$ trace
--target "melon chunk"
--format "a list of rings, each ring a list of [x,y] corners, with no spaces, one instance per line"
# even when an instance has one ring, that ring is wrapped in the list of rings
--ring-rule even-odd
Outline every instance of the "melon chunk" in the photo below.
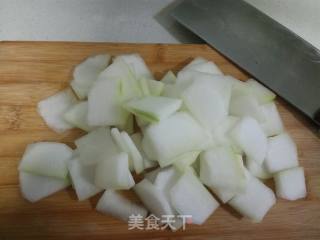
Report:
[[[145,151],[151,159],[157,159],[161,167],[171,164],[174,158],[186,152],[201,150],[205,141],[207,140],[207,136],[205,132],[199,125],[188,113],[182,112],[178,112],[168,118],[163,120],[158,123],[149,125],[144,132],[144,137],[142,143]]]
[[[73,157],[73,158],[68,164],[69,173],[70,175],[73,187],[75,190],[79,201],[82,201],[87,199],[95,195],[101,191],[102,191],[102,189],[97,187],[94,183],[95,170],[95,166],[90,166],[82,165],[78,157]]]
[[[50,177],[54,177],[62,179],[66,179],[68,172],[67,166],[68,162],[71,158],[73,153],[72,149],[66,145],[62,143],[50,142],[39,142],[32,144],[28,145],[23,156],[21,161],[19,165],[19,170],[27,172],[38,175]]]
[[[256,178],[252,176],[248,172],[247,186],[245,192],[238,194],[228,202],[231,206],[241,214],[246,217],[250,219],[254,222],[261,222],[266,214],[275,203],[276,199],[273,191]]]
[[[256,177],[260,179],[267,179],[272,178],[272,174],[266,169],[265,164],[259,165],[256,161],[252,160],[249,158],[247,158],[246,161],[246,167],[251,174]]]
[[[91,131],[93,128],[88,125],[88,119],[87,121],[88,115],[88,105],[87,101],[82,101],[84,102],[80,102],[74,105],[67,110],[64,115],[64,119],[70,124],[83,130],[89,132],[87,131]]]
[[[192,69],[192,70],[201,72],[205,73],[214,74],[219,74],[223,75],[222,71],[219,69],[217,65],[210,61],[209,61],[201,63],[193,64],[187,69]]]
[[[43,100],[38,103],[38,112],[48,126],[56,132],[61,133],[74,127],[64,119],[64,114],[71,106],[75,104],[77,100],[74,95],[70,89],[66,89],[51,96]]]
[[[67,178],[63,179],[59,179],[54,177],[49,177],[37,175],[35,175],[25,172],[21,172],[20,170],[19,175],[19,181],[20,189],[22,194],[25,199],[31,202],[35,202],[38,201],[63,189],[64,189],[71,184]]]
[[[268,143],[268,150],[265,163],[267,170],[271,173],[273,173],[298,166],[298,155],[296,146],[294,142],[290,136],[286,133],[284,133],[277,136],[269,138]]]
[[[106,214],[110,214],[110,215],[127,223],[131,215],[140,216],[144,219],[147,215],[147,211],[144,207],[137,204],[127,199],[119,193],[113,190],[106,190],[102,196],[99,200],[96,207],[96,210],[102,213]]]
[[[282,120],[278,111],[275,103],[273,102],[271,102],[260,106],[265,116],[265,120],[261,125],[264,131],[268,137],[270,136],[274,136],[280,134],[284,131],[284,128]]]
[[[164,87],[164,83],[161,82],[156,80],[151,79],[150,78],[147,82],[149,89],[151,95],[154,96],[160,96],[162,94]]]
[[[161,80],[162,83],[167,84],[175,84],[176,82],[176,78],[175,74],[171,71],[168,71]]]
[[[171,98],[163,97],[148,96],[141,99],[136,100],[132,100],[125,104],[124,107],[130,112],[142,119],[149,122],[157,122],[161,120],[162,119],[166,118],[174,113],[181,107],[182,101],[179,99],[175,99]]]
[[[258,100],[259,104],[264,104],[272,101],[275,99],[276,95],[270,90],[255,80],[253,79],[248,79],[246,82],[246,83],[249,87],[250,88],[252,93],[256,98]]]
[[[179,171],[184,172],[188,169],[188,167],[192,165],[197,159],[200,154],[200,151],[190,151],[192,152],[187,152],[175,158],[173,164]]]
[[[175,168],[171,166],[172,167],[167,167],[160,170],[157,174],[153,182],[154,186],[160,189],[165,192],[165,193],[169,198],[169,193],[174,184],[176,183],[180,176],[180,175],[176,170]]]
[[[244,117],[239,121],[231,131],[230,135],[233,140],[245,153],[250,159],[256,161],[259,165],[264,161],[267,153],[267,138],[260,125],[254,118],[250,117]]]
[[[104,159],[108,156],[112,156],[118,154],[119,150],[113,141],[111,134],[110,129],[101,127],[94,130],[80,138],[75,141],[75,145],[76,145],[79,152],[80,160],[82,164],[89,165],[95,164]]]
[[[71,86],[80,100],[86,98],[93,84],[96,80],[97,79],[99,74],[107,67],[110,61],[110,55],[106,54],[101,54],[99,55],[93,56],[88,58],[81,63],[75,67],[73,74],[73,79],[71,82]]]
[[[292,168],[278,172],[274,175],[274,177],[276,188],[276,193],[278,197],[289,200],[293,201],[298,199],[305,198],[307,193],[306,192],[306,187],[305,180],[304,171],[302,167],[294,167],[296,168]]]
[[[191,171],[187,171],[186,173],[179,178],[175,185],[171,188],[170,193],[171,202],[173,206],[178,213],[182,215],[191,215],[193,224],[200,224],[204,223],[209,216],[218,208],[219,204],[212,196],[195,175]]]
[[[95,174],[95,183],[97,187],[104,189],[112,189],[114,190],[129,189],[134,186],[135,182],[129,170],[128,154],[124,153],[119,153],[121,154],[106,157],[106,159],[102,160],[96,165]]]

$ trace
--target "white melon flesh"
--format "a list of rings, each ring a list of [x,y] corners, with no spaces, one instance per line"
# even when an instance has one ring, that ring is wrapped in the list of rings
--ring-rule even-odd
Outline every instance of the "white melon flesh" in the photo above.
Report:
[[[126,64],[128,64],[137,78],[142,77],[144,77],[148,79],[152,79],[153,77],[153,76],[142,57],[138,54],[127,54],[123,55],[120,55],[116,57],[114,61],[116,61],[119,59],[123,60]]]
[[[293,201],[298,199],[305,198],[307,193],[306,188],[305,180],[304,171],[302,167],[294,167],[296,168],[292,168],[282,171],[281,171],[275,174],[274,177],[276,189],[276,195],[281,198]]]
[[[36,202],[65,188],[70,185],[70,183],[68,179],[60,179],[53,177],[49,177],[37,175],[35,175],[25,172],[20,171],[19,174],[19,181],[20,189],[22,194],[25,199],[31,202]]]
[[[271,173],[279,172],[280,171],[298,166],[298,155],[296,146],[294,142],[290,136],[286,133],[284,133],[277,136],[269,138],[268,141],[268,150],[265,163],[267,170]]]
[[[144,174],[144,178],[148,180],[152,183],[154,183],[155,180],[158,174],[162,169],[163,168],[157,168]]]
[[[260,104],[264,104],[272,101],[275,99],[276,95],[270,90],[255,80],[254,79],[250,79],[246,81],[246,82],[251,90],[252,94],[255,96],[259,103]]]
[[[164,87],[164,83],[161,82],[156,80],[149,79],[147,82],[149,89],[151,95],[154,96],[160,96],[162,94]]]
[[[175,74],[171,71],[168,71],[161,80],[162,83],[169,84],[175,84],[176,82],[176,78]]]
[[[232,130],[231,129],[230,135],[233,140],[244,152],[250,159],[256,161],[259,165],[265,160],[267,153],[267,149],[268,143],[267,138],[261,127],[257,121],[253,118],[249,117],[245,117],[238,121],[238,122]]]
[[[160,189],[165,192],[165,194],[169,197],[170,190],[177,181],[179,179],[180,175],[175,168],[171,166],[172,167],[167,167],[160,170],[157,174],[153,182],[154,186]]]
[[[208,62],[209,61],[201,57],[197,57],[195,58],[184,67],[181,71],[183,71],[189,69],[193,66],[199,64]]]
[[[265,164],[259,165],[256,161],[252,160],[249,158],[247,158],[246,161],[246,167],[251,174],[256,177],[260,179],[267,179],[272,178],[272,174],[266,169]]]
[[[143,158],[140,152],[137,148],[135,144],[129,135],[125,132],[121,132],[122,139],[123,139],[126,145],[128,150],[129,150],[128,154],[133,163],[134,168],[136,173],[139,174],[144,170],[144,163]]]
[[[188,168],[190,166],[195,162],[200,154],[200,151],[190,151],[192,152],[187,152],[175,158],[173,165],[181,172],[185,172]]]
[[[110,214],[110,215],[127,223],[131,215],[140,216],[143,220],[147,215],[147,211],[144,207],[137,204],[129,200],[123,196],[119,193],[113,190],[106,190],[102,196],[99,200],[96,207],[96,210],[102,213],[106,214]]]
[[[222,119],[226,118],[228,114],[228,110],[224,101],[224,99],[221,95],[210,83],[200,81],[196,81],[182,93],[182,98],[185,104],[188,109],[203,126],[207,129],[212,130]]]
[[[140,199],[150,212],[156,216],[161,218],[164,215],[175,215],[175,211],[172,207],[165,193],[160,189],[156,187],[147,179],[144,179],[135,185],[133,189]]]
[[[123,131],[125,131],[129,134],[133,134],[135,130],[134,127],[135,129],[134,122],[134,116],[131,114],[130,113],[125,124],[123,125],[116,125],[117,128]]]
[[[182,215],[191,215],[193,224],[200,224],[204,223],[209,216],[218,208],[219,204],[202,184],[199,180],[191,171],[187,171],[186,173],[179,178],[175,185],[171,188],[170,193],[171,202],[173,206],[178,213]]]
[[[145,96],[150,96],[151,94],[148,83],[148,80],[147,79],[143,77],[144,78],[140,78],[138,81],[139,85],[141,89],[142,95]]]
[[[99,80],[95,82],[90,91],[88,97],[88,122],[90,126],[102,126],[121,125],[125,124],[129,115],[127,111],[121,107],[120,92],[120,83],[118,79],[107,79],[103,80]]]
[[[97,187],[104,189],[115,189],[113,190],[129,189],[134,186],[135,182],[129,170],[128,154],[124,153],[119,153],[121,154],[106,157],[106,159],[102,160],[96,165],[95,174],[95,183]]]
[[[222,71],[221,71],[217,65],[210,61],[206,61],[208,62],[201,62],[196,64],[192,64],[188,69],[205,73],[214,74],[218,74],[223,75]]]
[[[137,116],[142,119],[149,122],[155,122],[159,121],[168,117],[174,113],[181,107],[182,101],[179,99],[175,99],[171,98],[163,97],[148,96],[137,100],[132,100],[125,104],[124,107],[129,111]]]
[[[23,171],[38,175],[50,177],[54,177],[62,179],[66,179],[68,172],[67,165],[71,158],[73,153],[72,149],[66,145],[62,143],[50,142],[40,142],[28,145],[23,156],[21,161],[19,165],[19,171]]]
[[[280,134],[284,131],[284,128],[282,120],[278,111],[277,108],[276,104],[273,102],[271,102],[260,106],[265,116],[265,120],[261,125],[264,131],[268,137],[270,136],[274,136]]]
[[[71,86],[79,98],[79,99],[83,99],[86,98],[93,84],[96,80],[97,79],[99,74],[107,67],[110,61],[110,55],[106,54],[100,54],[102,55],[98,55],[90,57],[85,60],[81,63],[75,67],[73,74],[73,79],[71,82]]]
[[[231,206],[241,214],[246,217],[250,219],[254,222],[261,222],[264,217],[273,205],[275,204],[276,200],[275,196],[272,190],[261,182],[261,181],[254,177],[248,174],[248,179],[247,186],[245,192],[238,194],[228,202]]]
[[[80,102],[74,105],[65,112],[64,117],[64,118],[68,123],[85,131],[91,131],[93,128],[88,125],[88,102],[86,101],[82,101],[84,102]]]
[[[162,167],[166,166],[170,164],[174,161],[174,158],[186,152],[201,150],[205,141],[207,140],[207,136],[205,132],[193,118],[187,113],[182,112],[177,113],[168,118],[163,120],[158,123],[149,125],[144,132],[144,137],[142,142],[143,148],[148,155],[152,159],[157,159]]]
[[[43,100],[38,103],[38,112],[48,126],[56,132],[61,133],[74,127],[64,119],[64,113],[73,105],[77,102],[76,98],[70,89],[66,89],[51,96]]]
[[[208,186],[218,189],[224,189],[230,192],[237,193],[241,192],[245,189],[246,183],[246,179],[245,172],[242,160],[238,158],[236,154],[232,152],[231,148],[223,147],[216,147],[201,153],[200,158],[200,178],[202,182]]]
[[[95,170],[95,166],[90,166],[82,165],[78,157],[74,157],[69,163],[68,166],[69,172],[73,187],[75,190],[79,201],[82,201],[87,199],[95,195],[101,191],[102,191],[102,189],[97,187],[94,183]]]
[[[226,189],[222,188],[217,188],[210,186],[208,186],[211,191],[219,198],[222,203],[226,203],[232,199],[236,194],[234,191],[230,191]]]
[[[102,160],[104,160],[107,156],[111,156],[115,155],[119,153],[119,149],[115,144],[112,139],[110,129],[101,127],[96,129],[92,131],[86,135],[76,140],[75,143],[79,152],[80,160],[82,164],[89,165],[95,164]]]

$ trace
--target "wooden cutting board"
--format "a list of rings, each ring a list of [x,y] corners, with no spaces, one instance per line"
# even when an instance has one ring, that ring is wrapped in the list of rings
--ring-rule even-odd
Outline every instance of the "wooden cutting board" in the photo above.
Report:
[[[185,231],[172,232],[168,230],[157,231],[137,230],[128,230],[128,225],[112,218],[98,213],[93,209],[100,196],[95,197],[89,201],[78,202],[72,189],[65,190],[34,204],[25,201],[20,195],[19,188],[17,166],[27,144],[36,141],[61,141],[73,146],[73,141],[84,133],[78,130],[73,130],[63,134],[57,134],[48,129],[36,112],[36,106],[37,102],[67,87],[72,77],[73,67],[88,56],[99,53],[109,53],[113,55],[125,53],[137,52],[141,54],[154,73],[158,80],[170,69],[177,71],[194,57],[201,56],[216,62],[224,73],[232,75],[242,80],[247,79],[248,75],[207,45],[127,44],[99,43],[31,42],[0,42],[0,239],[63,239],[68,238],[77,239],[129,239],[144,238],[167,239],[276,239],[320,239],[320,141],[307,122],[294,110],[281,100],[277,102],[287,130],[293,137],[298,146],[300,162],[305,169],[307,182],[308,194],[306,199],[292,202],[279,200],[267,215],[261,224],[253,224],[248,220],[242,219],[227,206],[222,206],[201,226],[188,225]],[[135,197],[129,194],[130,199]]]

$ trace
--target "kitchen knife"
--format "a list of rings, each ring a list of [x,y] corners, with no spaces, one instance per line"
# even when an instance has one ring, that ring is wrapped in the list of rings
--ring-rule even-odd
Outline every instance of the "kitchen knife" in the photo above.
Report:
[[[320,51],[294,33],[260,11],[251,5],[241,0],[185,0],[172,10],[172,15],[176,20],[199,36],[212,46],[251,74],[258,80],[267,86],[294,106],[320,126]]]

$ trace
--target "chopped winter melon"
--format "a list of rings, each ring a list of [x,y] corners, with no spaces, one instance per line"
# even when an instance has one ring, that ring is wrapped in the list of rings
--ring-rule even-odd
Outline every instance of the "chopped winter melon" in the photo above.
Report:
[[[189,69],[205,73],[214,74],[219,74],[223,75],[222,71],[219,69],[217,65],[210,61],[209,61],[201,63],[193,64],[187,69]]]
[[[68,162],[72,156],[73,150],[66,145],[62,143],[50,142],[37,142],[39,143],[30,144],[26,149],[19,166],[19,170],[27,172],[38,175],[50,177],[54,177],[62,179],[66,179],[68,172],[67,166]]]
[[[25,172],[21,172],[20,170],[19,175],[19,180],[21,192],[24,198],[31,202],[35,202],[40,200],[54,193],[66,188],[66,187],[70,185],[69,179],[60,179],[53,177],[49,177],[37,175],[35,175]]]
[[[219,204],[212,196],[195,175],[191,171],[187,171],[186,173],[179,178],[175,185],[171,188],[170,192],[170,196],[171,202],[173,206],[178,213],[182,215],[191,215],[193,225],[194,224],[200,224],[204,223],[209,216],[218,208]]]
[[[127,199],[119,193],[113,190],[106,190],[102,196],[99,200],[96,207],[96,210],[100,212],[105,214],[109,214],[114,217],[126,222],[127,223],[131,215],[140,216],[141,216],[143,220],[147,215],[147,211],[144,207],[137,204]]]
[[[175,74],[171,71],[168,71],[161,80],[162,83],[169,84],[175,84],[176,82],[176,78]]]
[[[90,166],[82,165],[78,157],[74,157],[68,164],[69,173],[70,175],[73,187],[75,189],[77,196],[80,201],[85,200],[95,195],[101,191],[103,190],[99,188],[94,184],[95,166]]]
[[[73,73],[73,78],[74,78],[71,82],[71,86],[79,98],[82,99],[86,98],[94,82],[98,77],[99,74],[108,66],[110,59],[110,55],[106,54],[100,54],[102,55],[98,55],[87,58],[87,59],[75,67],[75,69]]]
[[[181,71],[187,70],[189,69],[193,66],[199,64],[208,62],[207,60],[202,57],[197,57],[195,58],[182,69]]]
[[[156,80],[149,79],[147,82],[149,89],[151,95],[154,96],[160,96],[162,94],[164,87],[164,83],[161,82]]]
[[[200,178],[205,185],[218,189],[225,189],[231,192],[237,193],[241,192],[245,189],[246,183],[246,179],[245,172],[242,160],[238,158],[236,154],[230,148],[224,147],[217,147],[201,153],[200,158]]]
[[[65,120],[72,125],[86,131],[88,131],[92,130],[92,126],[91,128],[88,124],[87,116],[88,118],[88,105],[87,101],[82,101],[84,102],[80,102],[74,105],[65,112],[64,117]]]
[[[267,138],[261,127],[257,121],[253,118],[249,117],[244,117],[239,121],[231,131],[230,135],[233,140],[245,153],[250,159],[256,161],[259,165],[264,161],[267,153]]]
[[[270,90],[255,80],[254,79],[250,79],[246,81],[246,82],[251,90],[252,94],[255,96],[259,103],[260,104],[264,104],[272,101],[275,99],[276,95]]]
[[[170,190],[172,187],[176,182],[180,176],[180,175],[176,170],[174,167],[165,167],[167,168],[162,168],[157,174],[153,182],[154,186],[160,189],[166,193],[169,198],[169,194]]]
[[[276,104],[273,102],[271,102],[260,106],[265,116],[265,120],[261,125],[264,131],[268,137],[270,136],[274,136],[280,134],[284,131],[283,123],[279,113],[277,109]]]
[[[148,82],[145,78],[140,78],[138,81],[139,85],[141,89],[142,95],[145,96],[149,96],[151,95],[149,87]]]
[[[272,178],[272,174],[266,169],[265,164],[259,165],[256,161],[252,160],[249,158],[247,158],[246,161],[246,167],[251,174],[256,177],[260,179],[267,179]]]
[[[96,166],[95,173],[95,183],[97,187],[104,189],[112,189],[116,190],[125,189],[129,189],[134,186],[135,182],[129,170],[128,154],[124,153],[119,153],[121,154],[111,156],[107,156],[104,160],[100,161]]]
[[[135,130],[134,127],[135,129],[134,122],[134,116],[131,114],[130,113],[125,124],[123,125],[117,125],[116,127],[121,130],[125,131],[129,134],[133,134]]]
[[[163,97],[148,96],[141,99],[136,100],[132,100],[125,104],[124,106],[126,109],[145,121],[154,122],[160,121],[162,119],[166,118],[174,113],[181,107],[182,101],[179,99],[175,99],[171,98]]]
[[[277,136],[269,138],[268,143],[268,150],[265,163],[267,169],[270,173],[274,173],[280,171],[290,168],[297,167],[298,165],[298,155],[296,146],[294,142],[290,136],[286,133],[284,133]]]
[[[175,159],[173,162],[173,164],[179,171],[184,172],[188,169],[188,167],[192,165],[197,159],[200,153],[200,151],[190,151],[192,152],[187,152],[175,158]]]
[[[149,180],[151,183],[154,183],[155,179],[160,171],[163,169],[161,168],[157,168],[153,170],[144,174],[145,179]]]
[[[121,107],[120,94],[120,83],[118,79],[107,79],[96,81],[90,91],[88,97],[88,122],[90,126],[102,126],[121,125],[125,124],[129,115],[127,111]]]
[[[72,128],[73,126],[67,122],[65,120],[63,116],[66,111],[73,105],[75,104],[77,100],[74,95],[70,89],[66,89],[58,93],[43,100],[38,103],[38,112],[48,126],[56,132],[61,133],[67,130]]]
[[[124,61],[125,63],[129,65],[132,70],[132,71],[137,78],[142,77],[144,77],[148,79],[152,79],[153,77],[151,72],[148,68],[145,62],[142,57],[138,54],[123,54],[125,55],[120,55],[116,57],[114,61],[116,61],[120,59]]]
[[[102,160],[107,156],[111,156],[115,155],[119,153],[119,151],[112,138],[111,133],[109,128],[97,128],[86,135],[76,140],[75,143],[79,152],[80,160],[82,164],[89,165],[95,164]]]
[[[232,199],[236,194],[234,191],[231,191],[223,188],[208,186],[211,191],[216,194],[217,197],[224,203],[226,203]]]
[[[296,168],[292,168],[282,171],[281,171],[275,174],[274,177],[276,188],[276,193],[278,197],[292,201],[306,197],[306,187],[305,180],[304,171],[302,167],[294,167]]]
[[[152,159],[157,159],[161,167],[171,164],[174,158],[186,152],[202,150],[204,144],[207,139],[207,134],[199,125],[188,113],[182,112],[178,112],[168,118],[163,120],[158,123],[149,125],[144,131],[144,137],[142,142],[143,148],[148,156]]]
[[[247,186],[245,192],[238,194],[228,202],[231,206],[241,214],[247,217],[255,222],[261,222],[266,214],[275,203],[276,199],[273,191],[256,178],[248,174]]]

